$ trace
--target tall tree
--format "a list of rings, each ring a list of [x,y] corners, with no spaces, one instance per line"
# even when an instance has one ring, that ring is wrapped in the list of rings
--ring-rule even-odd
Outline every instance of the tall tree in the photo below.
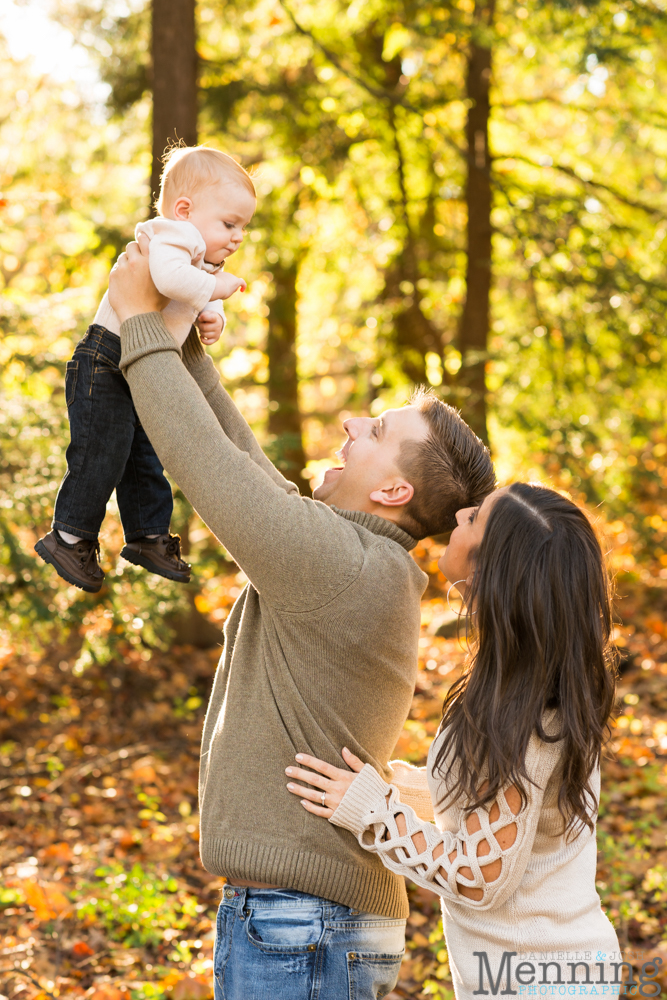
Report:
[[[197,141],[197,59],[195,25],[195,0],[152,0],[152,43],[153,136],[152,143],[151,195],[152,203],[157,196],[164,152],[169,145],[179,141],[193,146]]]
[[[466,129],[466,181],[465,196],[468,222],[467,228],[466,296],[460,324],[459,346],[462,362],[460,373],[461,387],[467,390],[466,419],[478,435],[488,443],[486,411],[486,390],[485,369],[488,346],[492,243],[491,209],[492,204],[491,163],[489,151],[489,120],[490,112],[489,91],[491,79],[491,45],[495,0],[478,0],[475,6],[467,60],[466,87],[468,106]]]
[[[172,145],[182,141],[187,145],[195,145],[197,141],[198,94],[197,89],[198,61],[196,45],[195,0],[151,0],[151,80],[153,100],[151,189],[151,208],[158,194],[164,152]],[[189,588],[186,609],[181,609],[172,616],[169,623],[175,631],[176,641],[204,647],[214,646],[220,639],[220,632],[196,609],[195,601],[196,585]],[[190,548],[189,532],[193,514],[190,504],[186,502],[180,530],[186,559]]]
[[[277,463],[284,475],[298,486],[302,493],[309,494],[310,485],[303,475],[306,459],[303,445],[301,415],[299,405],[296,345],[297,341],[297,285],[299,258],[295,255],[285,262],[280,260],[272,265],[274,293],[269,305],[267,345],[269,410],[268,429]]]

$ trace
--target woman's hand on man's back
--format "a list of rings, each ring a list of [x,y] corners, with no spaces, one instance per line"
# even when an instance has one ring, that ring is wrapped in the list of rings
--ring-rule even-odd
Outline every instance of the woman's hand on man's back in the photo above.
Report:
[[[286,768],[286,774],[291,779],[286,788],[293,794],[301,796],[301,803],[307,811],[327,819],[332,816],[358,773],[364,766],[363,762],[345,747],[341,754],[351,770],[338,768],[308,754],[297,754],[296,759],[299,765]],[[295,784],[294,779],[308,784],[304,785]]]

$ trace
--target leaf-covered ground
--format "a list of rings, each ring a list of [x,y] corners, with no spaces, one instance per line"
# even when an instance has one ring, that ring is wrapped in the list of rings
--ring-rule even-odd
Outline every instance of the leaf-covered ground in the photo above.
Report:
[[[105,666],[76,667],[79,640],[72,636],[71,646],[53,647],[44,654],[17,651],[9,645],[0,652],[0,994],[6,998],[91,997],[95,1000],[141,1000],[152,997],[183,1000],[212,997],[213,920],[222,882],[203,870],[198,858],[197,780],[200,730],[217,654],[177,646],[169,654],[133,647]],[[620,711],[605,764],[599,839],[599,890],[625,951],[637,964],[659,955],[667,968],[667,630],[664,591],[644,589],[627,592],[617,637],[623,656],[619,695]],[[437,547],[419,549],[418,558],[434,579],[424,599],[419,679],[411,714],[395,754],[422,763],[438,723],[444,693],[461,669],[463,654],[435,578]],[[451,983],[436,897],[411,887],[408,951],[393,998],[450,997]],[[220,622],[239,578],[232,574],[207,593],[219,595],[213,618]]]

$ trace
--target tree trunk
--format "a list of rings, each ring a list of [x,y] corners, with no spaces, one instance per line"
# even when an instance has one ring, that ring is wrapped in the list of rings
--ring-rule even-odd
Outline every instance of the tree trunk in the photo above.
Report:
[[[305,465],[305,453],[303,448],[301,418],[299,407],[296,345],[298,261],[295,257],[292,263],[285,265],[278,263],[272,269],[275,293],[269,305],[267,350],[269,374],[268,386],[269,402],[268,430],[273,439],[270,449],[272,458],[285,477],[296,484],[302,493],[310,494],[310,487],[302,472]]]
[[[405,165],[395,113],[392,107],[388,120],[392,132],[398,168],[397,172],[402,220],[405,227],[405,239],[402,250],[387,273],[383,297],[403,300],[394,317],[395,350],[401,367],[408,378],[415,384],[426,383],[426,353],[431,352],[442,354],[441,336],[422,310],[420,292],[418,288],[419,273],[418,262],[418,242],[423,243],[423,239],[413,231],[408,210],[408,197],[405,178]],[[412,291],[406,294],[406,285],[412,286]],[[432,207],[427,205],[426,213]]]
[[[195,0],[152,0],[152,71],[153,93],[153,134],[151,188],[151,208],[158,193],[163,154],[168,145],[182,140],[189,146],[197,143],[197,61],[195,27]]]
[[[189,146],[197,143],[197,63],[195,21],[195,0],[152,0],[152,58],[153,128],[150,214],[158,195],[163,155],[168,146],[182,140]],[[195,604],[195,594],[199,588],[196,582],[187,589],[187,609],[167,617],[166,622],[175,632],[174,641],[179,644],[187,644],[205,648],[221,645],[224,640],[223,633],[199,612]],[[182,554],[186,559],[189,551],[189,525],[190,511],[181,528]]]
[[[200,648],[207,649],[224,645],[224,633],[198,610],[195,603],[195,597],[201,588],[196,578],[186,588],[187,608],[175,612],[165,617],[165,622],[174,632],[174,643],[178,645],[190,645]],[[181,552],[186,562],[190,553],[190,525],[194,515],[193,509],[180,490],[176,490],[178,502],[176,510],[181,513],[182,519],[179,529],[181,540]]]
[[[480,40],[478,32],[491,28],[494,14],[494,0],[480,0],[475,7],[475,30],[471,40],[467,72],[467,96],[470,102],[466,126],[467,148],[467,174],[466,199],[468,216],[467,249],[466,300],[461,321],[459,345],[462,357],[459,384],[466,394],[463,401],[465,418],[478,435],[487,443],[485,366],[487,351],[491,278],[491,187],[490,158],[488,145],[489,93],[492,54],[483,35]]]
[[[165,617],[165,624],[174,631],[173,643],[177,645],[191,645],[197,648],[208,649],[224,645],[224,633],[198,611],[195,602],[195,597],[200,587],[190,584],[186,593],[187,609]]]

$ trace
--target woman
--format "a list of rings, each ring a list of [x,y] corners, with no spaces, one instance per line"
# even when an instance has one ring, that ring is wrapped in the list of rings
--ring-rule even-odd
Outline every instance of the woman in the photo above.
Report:
[[[618,994],[621,958],[615,932],[603,912],[595,886],[596,854],[595,826],[600,786],[598,763],[614,696],[615,665],[610,639],[611,621],[610,586],[600,546],[586,515],[572,502],[547,488],[519,483],[490,495],[479,508],[458,511],[456,528],[438,566],[465,593],[470,654],[466,671],[445,698],[442,723],[423,770],[394,765],[403,802],[395,785],[387,785],[372,767],[343,751],[353,774],[301,753],[296,757],[301,766],[288,768],[290,793],[300,795],[304,808],[352,832],[367,850],[378,853],[385,866],[440,895],[451,970],[458,1000],[486,994],[592,993],[609,997]],[[436,825],[420,818],[408,803],[420,801],[420,780],[428,781]]]

